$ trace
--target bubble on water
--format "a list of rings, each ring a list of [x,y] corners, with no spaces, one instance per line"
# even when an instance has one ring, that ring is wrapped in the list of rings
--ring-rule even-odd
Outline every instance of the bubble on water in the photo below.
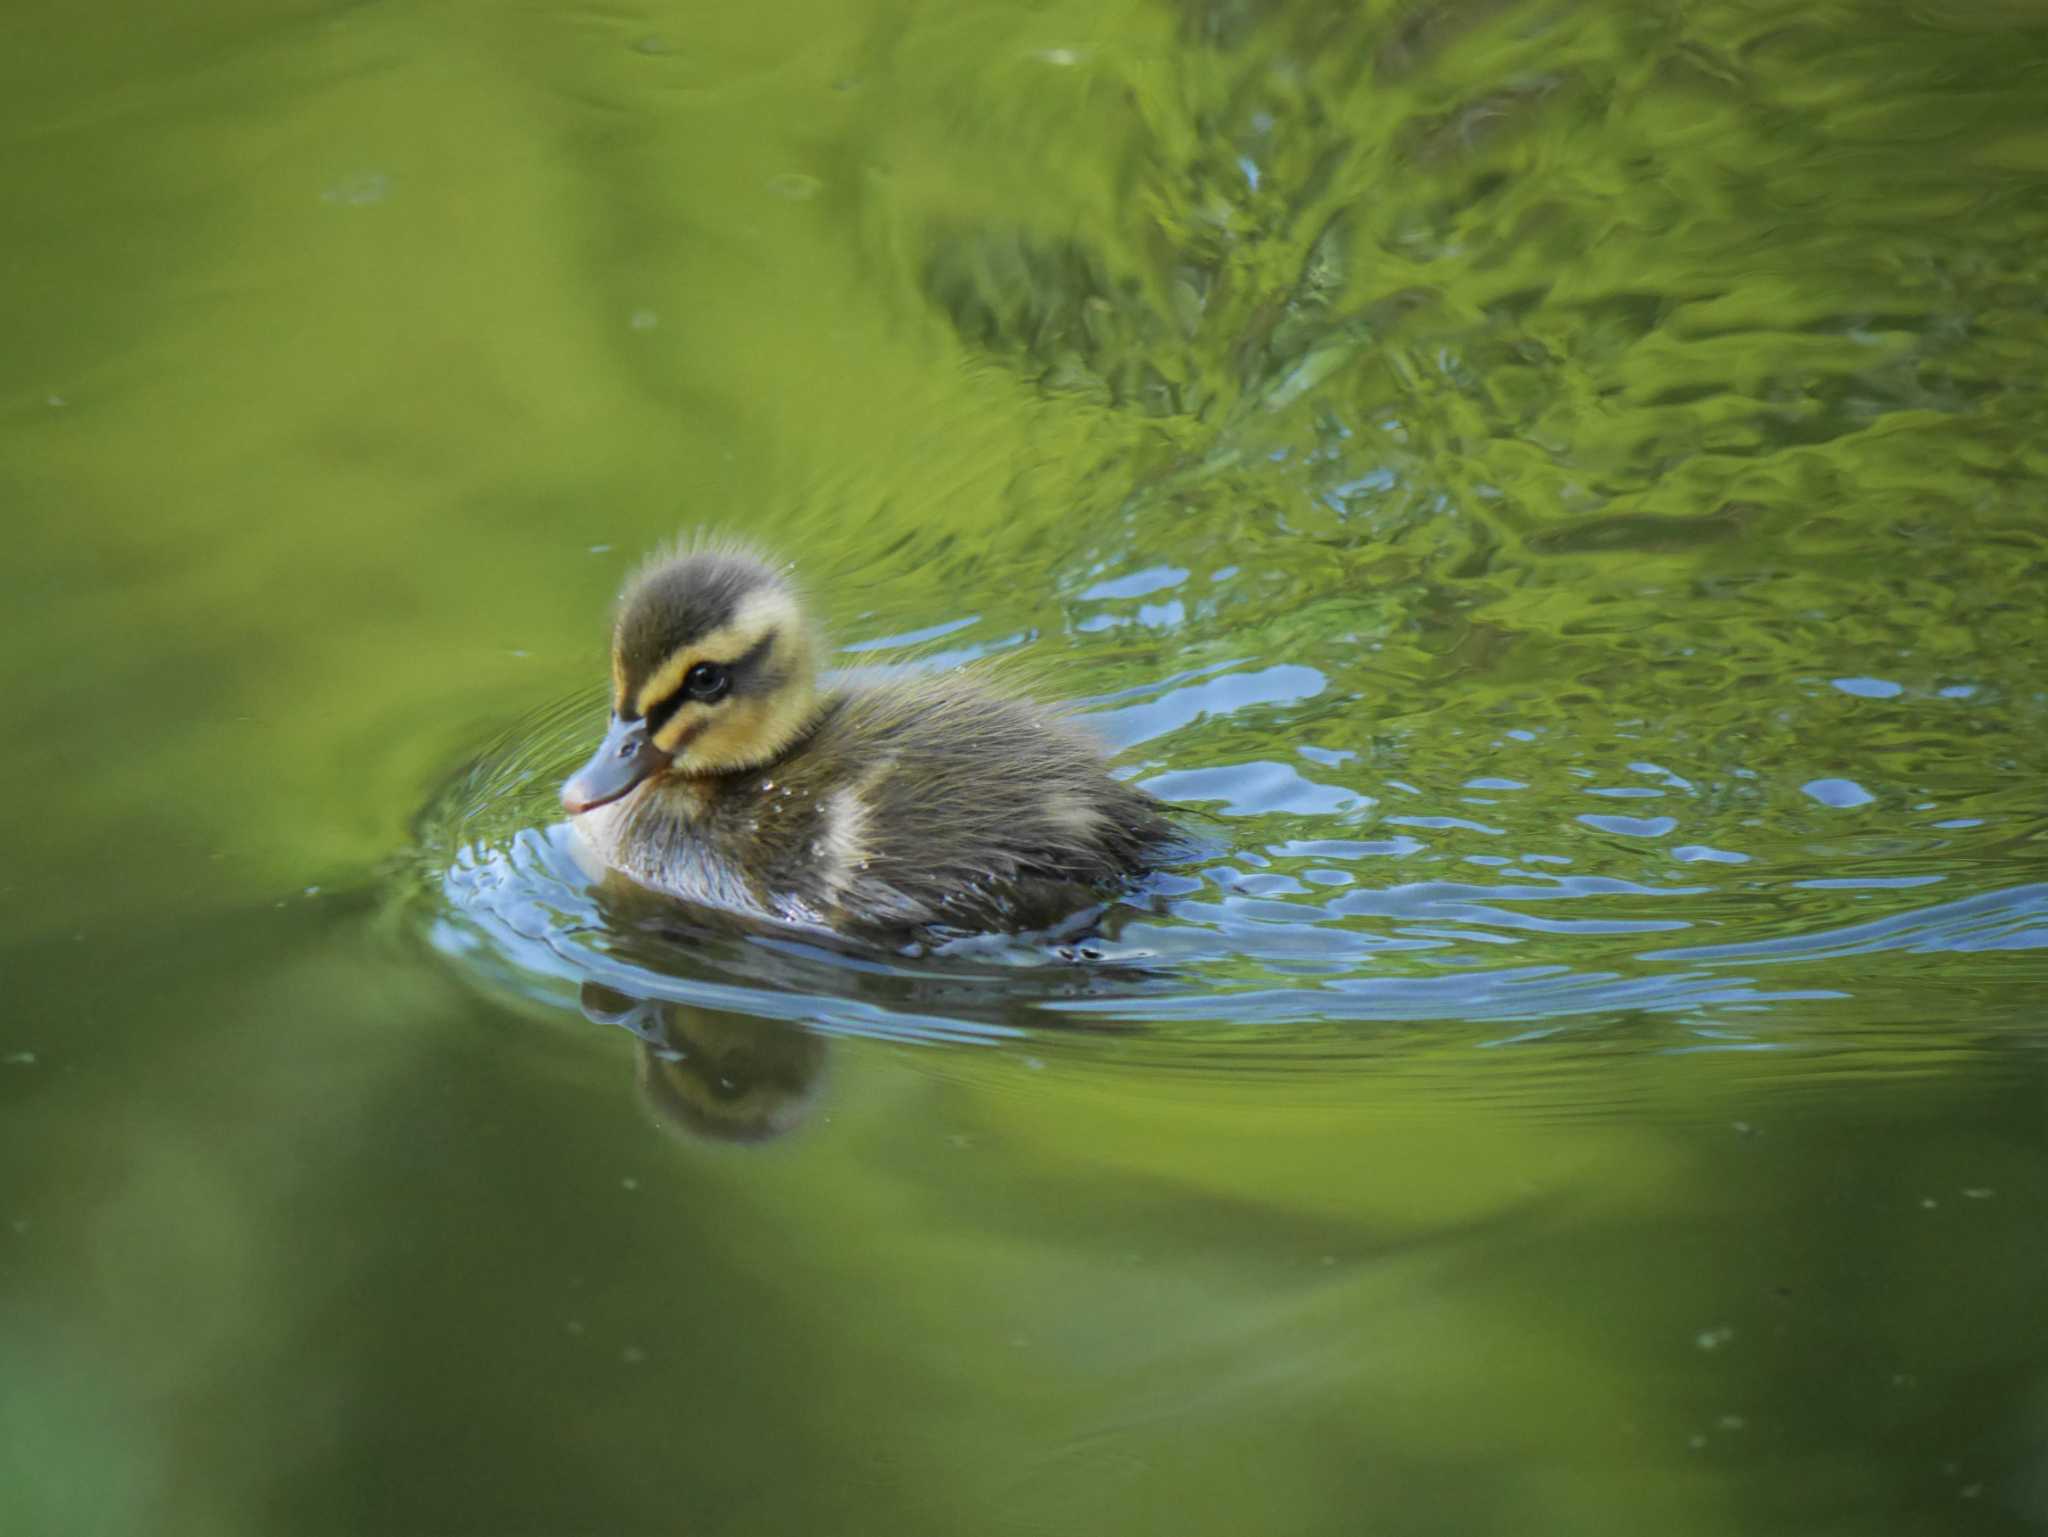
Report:
[[[1832,687],[1844,693],[1863,698],[1882,699],[1894,698],[1904,693],[1904,686],[1889,680],[1871,677],[1844,677],[1830,680]]]

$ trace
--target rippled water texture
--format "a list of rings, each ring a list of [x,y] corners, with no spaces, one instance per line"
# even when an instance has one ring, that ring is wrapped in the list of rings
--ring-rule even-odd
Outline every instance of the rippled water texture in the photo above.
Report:
[[[32,0],[0,28],[0,157],[10,201],[0,422],[10,532],[0,1107],[0,1527],[27,1532],[2006,1532],[2048,1526],[2043,1010],[2048,1008],[2048,24],[2035,6],[1181,3],[944,7],[205,5],[114,14]],[[642,551],[710,523],[795,557],[846,666],[948,667],[995,656],[1069,700],[1202,841],[1077,939],[985,939],[887,955],[746,929],[593,883],[569,850],[553,791],[598,730],[608,604]]]

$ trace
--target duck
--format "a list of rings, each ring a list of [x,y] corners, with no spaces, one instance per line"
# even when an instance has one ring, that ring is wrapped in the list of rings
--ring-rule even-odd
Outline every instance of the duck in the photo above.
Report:
[[[825,641],[790,568],[745,545],[704,542],[655,558],[627,582],[612,631],[609,723],[591,758],[563,784],[559,799],[588,857],[608,871],[679,903],[868,941],[1048,929],[1088,912],[1170,858],[1186,841],[1161,801],[1109,773],[1103,748],[1064,707],[1033,701],[983,666],[912,676],[825,675]]]

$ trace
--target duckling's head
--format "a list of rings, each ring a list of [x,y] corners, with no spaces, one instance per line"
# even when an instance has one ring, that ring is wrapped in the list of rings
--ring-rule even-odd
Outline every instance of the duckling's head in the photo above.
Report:
[[[612,717],[606,737],[592,758],[561,790],[563,806],[577,815],[619,799],[655,775],[706,776],[748,769],[773,759],[800,736],[816,712],[817,640],[785,573],[752,553],[725,548],[694,551],[655,562],[633,579],[622,600],[612,645]]]

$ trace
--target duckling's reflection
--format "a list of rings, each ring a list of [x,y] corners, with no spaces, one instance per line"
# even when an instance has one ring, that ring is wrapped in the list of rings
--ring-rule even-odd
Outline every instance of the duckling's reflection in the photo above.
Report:
[[[739,1143],[760,1143],[780,1136],[804,1122],[815,1105],[828,1050],[824,1037],[785,1022],[700,1008],[668,1000],[635,998],[592,981],[581,987],[581,1009],[591,1021],[627,1027],[641,1040],[638,1079],[643,1100],[660,1125],[693,1137]]]
[[[985,945],[969,939],[943,955],[930,948],[881,949],[826,930],[801,930],[715,909],[683,906],[608,871],[590,889],[610,960],[658,977],[729,993],[735,988],[844,1006],[886,1016],[905,1035],[927,1030],[932,1040],[1003,1039],[1056,1026],[1082,1034],[1121,1034],[1135,1027],[1108,1017],[1048,1015],[1039,1005],[1050,995],[1069,1000],[1109,992],[1130,995],[1171,985],[1171,974],[1155,967],[1101,962],[1092,945],[1110,940],[1129,912],[1089,908],[1034,939],[989,935]],[[591,1021],[629,1028],[642,1042],[639,1076],[644,1099],[664,1126],[700,1138],[753,1143],[780,1137],[806,1120],[819,1098],[829,1037],[766,1013],[728,1011],[667,996],[643,996],[587,979],[579,992],[582,1011]]]

